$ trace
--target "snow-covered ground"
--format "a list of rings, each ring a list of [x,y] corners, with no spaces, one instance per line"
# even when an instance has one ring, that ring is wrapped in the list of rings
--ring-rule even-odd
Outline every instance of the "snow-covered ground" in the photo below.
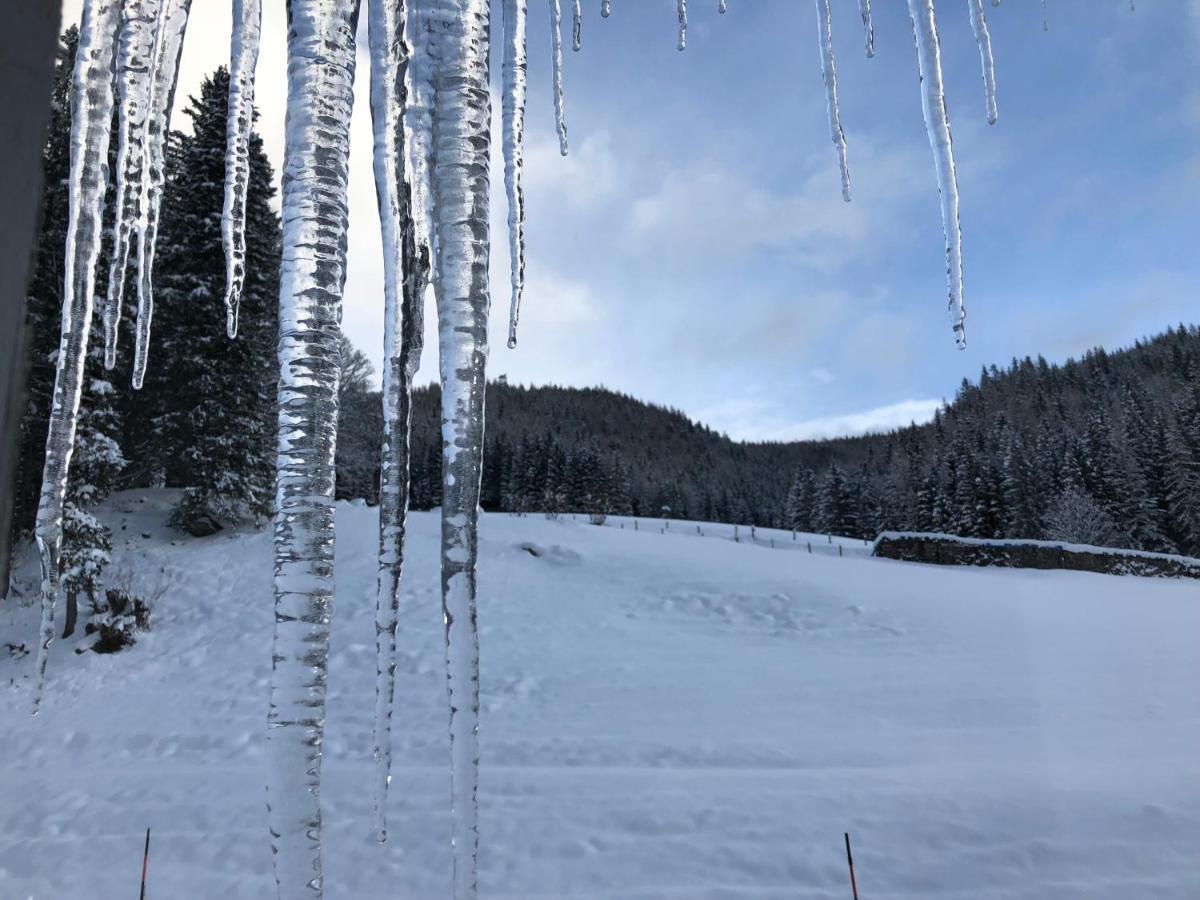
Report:
[[[862,897],[1191,899],[1200,896],[1200,590],[1195,582],[1048,572],[930,567],[868,558],[861,543],[759,531],[756,545],[717,528],[615,520],[601,529],[581,520],[487,515],[481,524],[482,749],[482,895],[488,898],[849,898],[842,832],[851,831]],[[0,898],[113,898],[136,896],[144,828],[153,827],[149,895],[159,898],[269,897],[273,893],[264,800],[264,738],[272,615],[269,532],[186,539],[165,529],[163,494],[127,492],[110,502],[118,561],[143,587],[168,586],[154,611],[154,630],[126,653],[74,655],[71,641],[56,643],[42,714],[28,717],[30,657],[8,658],[2,642],[34,644],[37,610],[8,603],[0,611]],[[323,790],[328,898],[444,898],[449,889],[448,752],[434,513],[414,514],[403,603],[391,844],[374,843],[370,815],[375,510],[345,504],[338,512],[338,584]]]

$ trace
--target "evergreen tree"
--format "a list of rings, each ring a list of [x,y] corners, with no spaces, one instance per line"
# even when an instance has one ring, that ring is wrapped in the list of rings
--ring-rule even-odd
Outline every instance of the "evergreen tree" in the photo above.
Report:
[[[275,178],[257,135],[252,135],[246,218],[246,279],[241,299],[237,339],[228,339],[224,327],[225,270],[220,225],[223,201],[229,73],[222,67],[207,78],[185,109],[194,129],[191,135],[174,135],[155,269],[156,303],[151,361],[143,391],[131,407],[135,456],[161,471],[167,483],[187,488],[173,519],[184,527],[207,518],[218,524],[269,515],[273,502],[277,375],[275,352],[277,336],[280,224],[270,205]]]
[[[1176,544],[1182,552],[1192,555],[1200,553],[1200,387],[1193,387],[1192,391],[1181,399],[1177,406],[1174,424],[1167,433],[1167,447],[1170,463],[1167,485],[1167,503],[1171,533]]]
[[[372,505],[378,503],[381,462],[381,438],[383,426],[382,399],[380,392],[372,389],[373,367],[367,357],[343,334],[339,342],[340,373],[338,396],[338,437],[335,460],[336,474],[335,498],[340,499],[362,498]]]
[[[787,529],[808,533],[815,531],[815,520],[817,513],[817,483],[815,475],[809,467],[799,467],[796,471],[787,500],[785,514]]]
[[[819,532],[844,536],[856,535],[858,531],[857,511],[854,507],[854,499],[851,486],[838,464],[832,463],[820,486],[817,522]]]

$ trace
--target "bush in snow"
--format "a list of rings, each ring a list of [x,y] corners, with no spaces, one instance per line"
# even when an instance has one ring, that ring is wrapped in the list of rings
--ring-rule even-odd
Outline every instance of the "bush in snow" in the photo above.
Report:
[[[92,617],[85,627],[85,634],[92,638],[76,651],[90,650],[103,654],[118,652],[136,643],[136,633],[149,630],[152,606],[165,592],[165,583],[156,587],[145,596],[136,593],[131,575],[126,572],[118,576],[114,581],[93,604]]]
[[[1111,546],[1116,542],[1117,528],[1109,516],[1089,494],[1075,488],[1069,488],[1060,494],[1047,513],[1044,527],[1045,539],[1100,546]]]

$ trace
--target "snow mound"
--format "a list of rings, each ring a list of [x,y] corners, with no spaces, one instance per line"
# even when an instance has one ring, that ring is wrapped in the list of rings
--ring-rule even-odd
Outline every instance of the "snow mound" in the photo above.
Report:
[[[735,543],[732,526],[649,528],[485,514],[480,527],[481,741],[481,894],[491,899],[847,898],[843,832],[851,832],[863,896],[995,900],[1191,900],[1200,895],[1200,786],[1194,776],[1200,737],[1200,609],[1191,580],[1125,578],[1077,572],[894,565],[850,544],[767,534]],[[121,654],[75,656],[72,641],[56,641],[41,714],[28,715],[33,656],[5,652],[4,643],[35,645],[37,609],[17,603],[0,605],[0,898],[122,897],[136,892],[145,827],[153,828],[148,894],[157,897],[265,898],[274,892],[264,798],[266,709],[272,626],[270,530],[192,540],[162,527],[168,498],[150,492],[115,496],[102,515],[124,525],[114,565],[171,585],[154,607],[154,628]],[[376,844],[372,822],[375,556],[379,511],[343,503],[338,509],[337,566],[322,799],[328,900],[449,897],[449,759],[437,513],[413,513],[400,607],[390,841]]]

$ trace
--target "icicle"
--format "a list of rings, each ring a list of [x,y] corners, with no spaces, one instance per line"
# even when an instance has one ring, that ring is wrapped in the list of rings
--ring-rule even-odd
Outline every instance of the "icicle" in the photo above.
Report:
[[[971,23],[979,49],[985,88],[987,120],[989,124],[994,124],[997,118],[995,75],[991,43],[982,0],[969,0]]]
[[[568,144],[564,105],[562,40],[561,31],[561,9],[560,0],[550,0],[554,109],[561,156],[566,156],[568,152]]]
[[[871,8],[871,0],[859,0],[860,13],[864,28],[866,57],[873,58],[875,54],[873,22]]]
[[[453,896],[461,900],[477,898],[479,722],[479,648],[476,621],[476,574],[478,507],[483,450],[485,367],[487,357],[489,209],[490,110],[488,63],[489,0],[436,0],[439,18],[458,23],[456,28],[435,29],[430,38],[435,48],[433,130],[438,146],[454,148],[455,153],[437,153],[433,169],[434,214],[438,245],[435,286],[439,323],[443,451],[442,545],[441,557],[443,611],[445,626],[452,767]]]
[[[851,193],[846,141],[841,124],[837,90],[836,71],[832,41],[830,0],[816,0],[818,19],[818,29],[823,78],[827,97],[827,106],[831,135],[837,151],[841,175],[843,200],[847,202],[851,201]]]
[[[94,286],[108,176],[108,158],[113,102],[112,88],[117,34],[120,22],[119,0],[85,0],[72,79],[68,224],[64,256],[64,276],[61,333],[50,413],[43,476],[34,532],[41,562],[42,613],[32,703],[36,715],[42,696],[49,649],[54,636],[54,611],[59,588],[64,512],[93,310]]]
[[[374,735],[374,754],[376,769],[375,810],[378,841],[386,841],[386,810],[391,762],[391,723],[395,685],[396,634],[410,481],[411,384],[420,362],[423,332],[422,302],[427,278],[428,250],[417,244],[411,209],[411,179],[405,107],[412,100],[407,77],[411,52],[407,34],[406,0],[369,0],[369,40],[371,59],[371,103],[374,138],[374,165],[385,269],[384,365],[382,375],[382,395],[384,419],[380,484],[380,534],[377,585],[376,628],[377,669]]]
[[[940,192],[945,236],[949,295],[949,310],[956,339],[960,349],[965,347],[965,310],[963,300],[962,253],[958,194],[949,119],[944,95],[939,42],[933,0],[908,0],[910,15],[913,24],[921,84],[923,113],[934,158]]]
[[[253,120],[255,71],[259,50],[261,26],[261,0],[233,0],[233,21],[226,135],[225,186],[222,220],[222,241],[225,253],[226,279],[225,305],[227,334],[231,339],[237,335],[239,305],[245,277],[246,255],[245,231],[247,194],[250,175],[249,144]]]
[[[582,0],[573,0],[573,23],[572,27],[573,41],[572,45],[574,51],[578,52],[581,48],[582,18]]]
[[[1048,31],[1048,15],[1047,0],[1042,0],[1043,23],[1043,27],[1044,31]]]
[[[502,74],[503,88],[503,146],[505,166],[505,185],[507,194],[511,281],[511,297],[507,346],[510,350],[516,347],[521,303],[524,286],[524,201],[522,185],[524,120],[527,89],[526,21],[526,0],[504,0],[504,49]]]
[[[718,12],[721,14],[725,14],[727,10],[726,0],[720,0],[719,5]]]
[[[605,18],[609,17],[611,13],[611,0],[602,0],[601,9],[601,16]]]
[[[680,52],[686,49],[687,25],[687,15],[686,0],[677,0],[677,14],[679,26],[677,48]]]
[[[107,295],[103,313],[105,344],[105,368],[115,367],[119,327],[123,304],[129,253],[135,226],[139,218],[142,198],[146,126],[150,101],[151,67],[160,8],[160,0],[126,0],[116,58],[116,79],[119,97],[118,142],[115,177],[114,214]]]
[[[349,140],[355,66],[355,37],[359,5],[357,0],[288,0],[288,88],[281,204],[282,234],[280,288],[277,488],[274,527],[274,614],[273,665],[268,722],[268,815],[278,896],[320,898],[322,891],[320,791],[330,616],[334,592],[334,453],[336,437],[341,303],[345,277]]]
[[[146,128],[146,148],[142,189],[142,207],[137,226],[138,303],[132,383],[135,390],[142,387],[149,351],[149,341],[153,308],[152,272],[160,207],[165,180],[166,146],[184,36],[192,0],[163,0],[156,37],[151,79],[151,99]]]
[[[412,199],[410,207],[417,245],[423,252],[433,254],[434,236],[431,232],[432,198],[430,169],[432,161],[432,85],[430,81],[431,64],[427,36],[422,24],[421,0],[407,0],[408,6],[410,60],[407,68],[409,96],[405,111],[408,138],[408,160],[410,167]],[[437,274],[431,270],[430,278]]]

